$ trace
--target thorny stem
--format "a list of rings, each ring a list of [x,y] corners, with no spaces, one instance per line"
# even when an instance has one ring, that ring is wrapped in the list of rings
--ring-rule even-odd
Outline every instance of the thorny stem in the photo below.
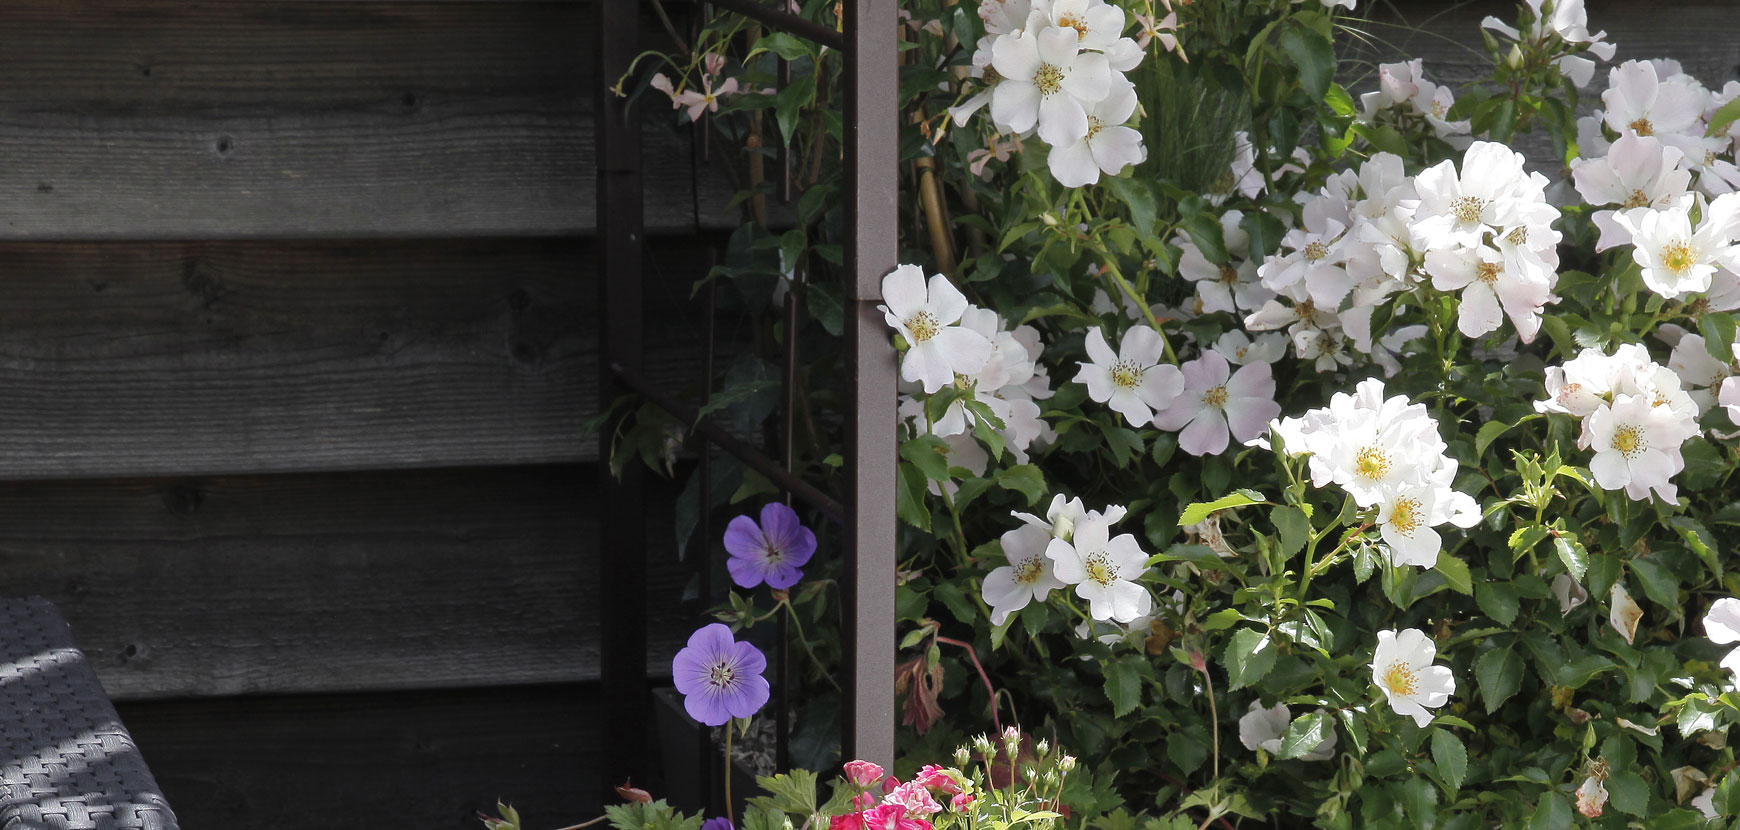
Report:
[[[1161,324],[1147,303],[1140,298],[1109,255],[1102,267],[1107,275],[1111,277],[1122,293],[1137,305],[1151,327],[1159,334],[1164,350],[1165,360],[1176,366],[1179,361]]]
[[[999,733],[1003,730],[998,715],[997,692],[976,654],[976,649],[969,643],[939,635],[935,635],[935,641],[960,647],[965,649],[974,667],[987,690],[990,699],[989,704],[994,725]]]

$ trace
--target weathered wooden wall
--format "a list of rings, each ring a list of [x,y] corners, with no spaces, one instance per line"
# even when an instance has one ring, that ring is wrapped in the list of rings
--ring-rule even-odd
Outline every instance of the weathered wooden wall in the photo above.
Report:
[[[535,828],[579,821],[595,808],[593,704],[596,557],[644,553],[595,550],[597,457],[578,429],[597,410],[593,225],[591,3],[550,0],[252,0],[197,4],[152,0],[11,0],[0,6],[0,546],[10,592],[43,594],[61,604],[188,829],[305,827],[312,823],[465,828],[499,795],[521,803]],[[696,163],[687,136],[661,104],[647,110],[649,374],[673,390],[697,380],[696,318],[684,288],[708,261],[700,233],[731,227],[728,179]],[[1713,87],[1740,72],[1740,4],[1714,0],[1646,4],[1591,0],[1591,16],[1629,56],[1674,55]],[[1442,81],[1471,77],[1479,18],[1510,3],[1384,2],[1378,12],[1416,28],[1373,27],[1393,52],[1421,55]],[[647,539],[655,563],[653,665],[667,659],[690,622],[680,600],[686,577],[670,548],[670,489],[656,492]],[[645,43],[663,48],[667,39],[649,22]]]

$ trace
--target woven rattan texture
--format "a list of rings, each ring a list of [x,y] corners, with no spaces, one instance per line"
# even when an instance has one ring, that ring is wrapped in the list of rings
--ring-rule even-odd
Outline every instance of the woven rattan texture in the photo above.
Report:
[[[108,830],[112,828],[177,829],[176,820],[146,765],[56,608],[45,599],[0,599],[0,830]]]

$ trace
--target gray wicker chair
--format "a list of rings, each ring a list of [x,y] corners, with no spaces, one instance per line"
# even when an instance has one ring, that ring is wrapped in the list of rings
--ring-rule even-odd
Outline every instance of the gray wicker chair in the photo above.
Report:
[[[178,829],[176,819],[82,652],[76,646],[69,627],[53,604],[41,598],[0,599],[0,830],[109,830],[113,828]]]

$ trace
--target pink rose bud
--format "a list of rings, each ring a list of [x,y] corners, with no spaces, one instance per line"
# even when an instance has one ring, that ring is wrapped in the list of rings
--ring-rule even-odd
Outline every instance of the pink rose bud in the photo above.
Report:
[[[865,788],[869,788],[876,785],[883,780],[884,769],[875,763],[861,760],[855,760],[844,764],[844,774],[848,781],[857,786]]]
[[[957,811],[963,811],[974,802],[976,797],[962,793],[954,795],[951,801],[951,807]]]
[[[871,792],[862,792],[855,796],[851,802],[854,808],[858,810],[866,810],[876,805],[876,798]]]

